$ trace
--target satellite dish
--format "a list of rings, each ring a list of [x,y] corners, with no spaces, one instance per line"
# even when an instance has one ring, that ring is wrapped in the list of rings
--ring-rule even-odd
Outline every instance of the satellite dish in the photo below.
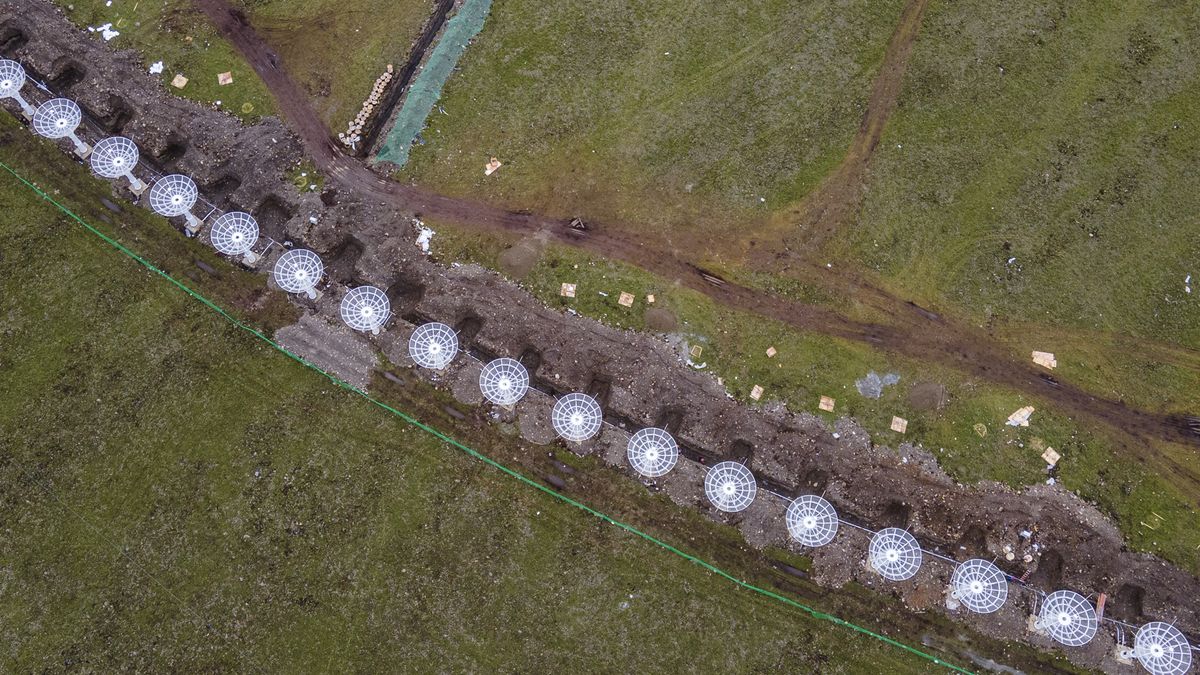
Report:
[[[139,161],[139,151],[137,146],[132,140],[122,137],[110,137],[101,140],[94,146],[90,159],[90,165],[94,172],[100,176],[109,179],[128,178],[133,193],[140,195],[148,188],[147,184],[134,176],[133,171]]]
[[[47,101],[37,108],[33,116],[32,124],[36,133],[44,137],[52,139],[68,138],[74,142],[76,154],[82,158],[87,158],[91,150],[88,145],[82,142],[75,133],[82,119],[82,113],[78,105],[69,99],[61,98],[56,98]]]
[[[354,330],[378,334],[390,316],[390,301],[384,292],[376,287],[368,286],[360,286],[349,290],[340,303],[340,313],[344,321]]]
[[[458,338],[454,330],[446,324],[433,322],[421,325],[414,331],[409,341],[409,355],[419,366],[435,370],[441,370],[447,367],[458,353]]]
[[[282,290],[288,293],[304,294],[314,300],[318,298],[316,287],[323,275],[323,265],[318,255],[308,249],[293,249],[285,253],[277,260],[272,273],[273,278]]]
[[[801,495],[789,505],[785,514],[785,522],[791,537],[804,546],[815,548],[826,545],[834,539],[839,525],[838,517],[832,505],[822,497],[815,495]]]
[[[593,397],[580,393],[570,393],[558,400],[553,407],[551,415],[553,427],[560,437],[570,442],[582,442],[592,437],[600,430],[602,419],[602,409]]]
[[[1080,594],[1067,590],[1059,590],[1048,595],[1043,601],[1035,627],[1046,633],[1057,642],[1069,646],[1081,646],[1090,642],[1097,632],[1098,622],[1096,611],[1089,601]]]
[[[202,226],[202,221],[190,212],[197,200],[198,191],[194,181],[187,176],[180,174],[171,174],[158,179],[151,188],[149,193],[150,205],[154,212],[165,217],[174,217],[183,216],[187,222],[187,229],[189,236],[194,236]]]
[[[660,477],[670,472],[678,461],[679,452],[677,443],[666,430],[651,427],[641,429],[632,435],[627,446],[627,457],[630,464],[638,474],[648,478]]]
[[[21,108],[24,115],[27,119],[32,119],[36,113],[33,107],[20,96],[20,91],[26,81],[26,75],[23,67],[16,61],[0,59],[0,98],[10,98],[15,100]]]
[[[920,568],[922,561],[922,552],[916,539],[908,531],[898,528],[886,528],[874,534],[869,546],[869,559],[873,569],[886,579],[892,581],[902,581],[913,577]]]
[[[1008,585],[1004,573],[993,563],[980,559],[970,559],[959,565],[954,571],[951,581],[951,594],[969,610],[976,613],[991,613],[1001,608],[1007,599]]]
[[[505,357],[496,359],[485,365],[480,374],[479,383],[482,394],[489,401],[494,404],[507,407],[515,405],[527,392],[529,385],[529,376],[525,367],[517,360]]]
[[[1190,669],[1192,660],[1191,647],[1183,633],[1169,623],[1161,622],[1150,622],[1138,629],[1135,638],[1133,655],[1144,668],[1154,675],[1182,675]]]
[[[238,211],[224,213],[214,221],[209,230],[209,237],[212,244],[217,251],[225,255],[234,256],[244,255],[244,262],[251,264],[257,261],[257,256],[252,251],[252,247],[257,241],[259,234],[259,228],[257,222],[250,214]],[[99,151],[99,143],[96,150]]]
[[[705,493],[710,502],[718,509],[725,512],[739,512],[750,506],[756,497],[757,486],[754,476],[746,466],[737,462],[725,461],[712,466],[705,478]]]

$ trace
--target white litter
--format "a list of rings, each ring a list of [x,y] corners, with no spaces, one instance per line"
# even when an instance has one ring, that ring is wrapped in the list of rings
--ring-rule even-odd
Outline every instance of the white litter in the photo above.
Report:
[[[89,32],[100,32],[102,37],[105,41],[109,41],[114,38],[120,35],[119,31],[112,30],[112,23],[110,22],[97,27],[88,27]]]
[[[152,64],[149,68],[149,74],[161,74],[164,70],[164,65],[163,61],[159,61]]]
[[[1030,417],[1035,410],[1034,406],[1025,406],[1012,413],[1007,420],[1006,425],[1015,427],[1028,427]]]
[[[429,252],[431,238],[435,233],[432,229],[422,226],[420,229],[419,234],[416,240],[416,245],[425,253]]]
[[[1192,289],[1190,285],[1191,276],[1189,273],[1185,278],[1185,292],[1191,295]]]

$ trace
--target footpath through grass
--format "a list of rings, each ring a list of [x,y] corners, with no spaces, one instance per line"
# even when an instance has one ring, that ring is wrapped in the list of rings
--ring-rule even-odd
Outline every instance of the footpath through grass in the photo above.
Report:
[[[930,666],[915,656],[735,588],[719,577],[468,459],[238,330],[163,280],[115,252],[6,175],[0,181],[7,214],[0,235],[0,293],[5,299],[0,429],[7,451],[0,465],[0,569],[4,582],[0,660],[9,671],[56,669],[179,671],[223,670],[346,671],[396,667],[425,670],[593,668],[597,670],[795,669],[850,673],[881,666],[892,672],[918,672]],[[71,198],[84,215],[132,245],[179,253],[200,248],[136,208],[121,214],[105,211],[83,170],[54,168],[67,161],[50,144],[33,140],[7,122],[0,138],[0,158],[38,176],[77,179]],[[219,279],[198,278],[198,286],[251,284],[262,280],[198,253],[218,270]],[[271,295],[250,305],[259,325],[274,325]]]

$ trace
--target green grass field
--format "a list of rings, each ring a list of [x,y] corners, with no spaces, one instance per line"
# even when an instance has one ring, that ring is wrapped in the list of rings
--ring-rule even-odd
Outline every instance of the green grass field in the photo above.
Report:
[[[402,176],[454,194],[467,194],[511,206],[623,222],[633,227],[669,228],[681,237],[703,233],[727,236],[808,191],[840,158],[857,127],[873,76],[903,2],[839,2],[761,0],[749,3],[545,2],[517,0],[495,4],[482,32],[460,62],[461,72],[449,81],[440,102],[446,114],[435,111]],[[498,173],[485,179],[482,169],[492,155],[506,163]]]
[[[559,668],[582,663],[601,670],[763,669],[783,664],[832,672],[857,672],[873,663],[899,672],[922,670],[921,662],[903,652],[732,587],[731,583],[489,469],[345,391],[230,325],[171,285],[103,244],[4,173],[0,185],[11,217],[0,234],[0,291],[6,299],[0,429],[7,451],[0,467],[3,484],[0,619],[9,628],[0,641],[0,661],[7,672],[53,669],[180,671],[216,670],[331,671],[390,669],[442,670]],[[236,271],[135,207],[102,223],[99,181],[54,166],[68,163],[51,144],[33,140],[4,122],[0,161],[17,164],[43,182],[70,176],[82,186],[62,198],[131,245],[181,263],[167,266],[186,280],[193,255],[216,267],[221,277],[195,283],[212,294],[268,293],[259,276]],[[272,293],[252,321],[266,327],[285,320],[271,307],[284,299]]]
[[[1194,348],[1200,341],[1200,295],[1186,293],[1186,276],[1199,275],[1200,235],[1195,218],[1200,202],[1192,177],[1200,170],[1200,114],[1193,103],[1200,94],[1200,49],[1196,41],[1200,10],[1194,3],[1169,4],[1098,2],[1047,7],[1042,3],[993,4],[974,1],[932,4],[914,51],[900,105],[874,161],[864,207],[849,236],[831,243],[829,254],[877,271],[889,284],[929,301],[951,304],[978,322],[1013,325],[1014,334],[1031,325],[1082,330],[1103,340],[1111,333]],[[1197,379],[1192,355],[1188,387],[1168,386],[1169,399],[1184,393],[1194,408]],[[1137,340],[1124,349],[1134,353]]]
[[[319,114],[334,132],[344,131],[370,93],[374,83],[390,62],[398,68],[407,60],[411,46],[433,9],[432,0],[360,0],[350,3],[334,0],[234,0],[247,11],[252,24],[280,55],[290,75],[307,89]]]
[[[110,23],[120,34],[107,44],[114,49],[133,49],[141,53],[147,70],[153,62],[163,61],[164,72],[156,76],[170,93],[214,106],[219,100],[221,109],[249,122],[274,113],[274,101],[259,78],[231,45],[218,36],[205,17],[186,0],[122,1],[106,4],[108,0],[53,0],[77,26],[84,28]],[[177,74],[182,74],[190,80],[182,90],[169,85]],[[231,72],[234,79],[231,85],[219,86],[217,75],[224,72]]]

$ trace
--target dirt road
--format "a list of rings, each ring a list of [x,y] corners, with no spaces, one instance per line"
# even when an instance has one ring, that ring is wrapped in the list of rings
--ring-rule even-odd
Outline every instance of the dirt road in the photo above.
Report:
[[[629,263],[698,291],[723,305],[762,316],[805,330],[860,342],[914,359],[945,364],[973,376],[1053,402],[1054,408],[1108,425],[1128,436],[1127,449],[1172,473],[1188,488],[1200,491],[1200,469],[1183,465],[1137,439],[1154,438],[1200,447],[1200,428],[1193,420],[1130,408],[1121,402],[1096,396],[1052,377],[1032,364],[1014,359],[1007,348],[974,331],[953,326],[934,314],[875,289],[867,289],[898,323],[894,326],[855,322],[825,308],[798,303],[706,275],[695,265],[628,233],[632,230],[594,224],[586,231],[571,230],[564,221],[535,214],[517,213],[467,199],[449,197],[382,178],[360,161],[343,154],[304,93],[288,75],[278,55],[258,36],[244,15],[221,0],[194,0],[195,5],[207,14],[223,36],[235,45],[271,90],[285,118],[325,176],[361,196],[383,201],[408,211],[486,231],[500,231],[520,235],[543,234],[553,240],[601,256]],[[906,21],[917,22],[926,0],[914,0],[905,14]]]

